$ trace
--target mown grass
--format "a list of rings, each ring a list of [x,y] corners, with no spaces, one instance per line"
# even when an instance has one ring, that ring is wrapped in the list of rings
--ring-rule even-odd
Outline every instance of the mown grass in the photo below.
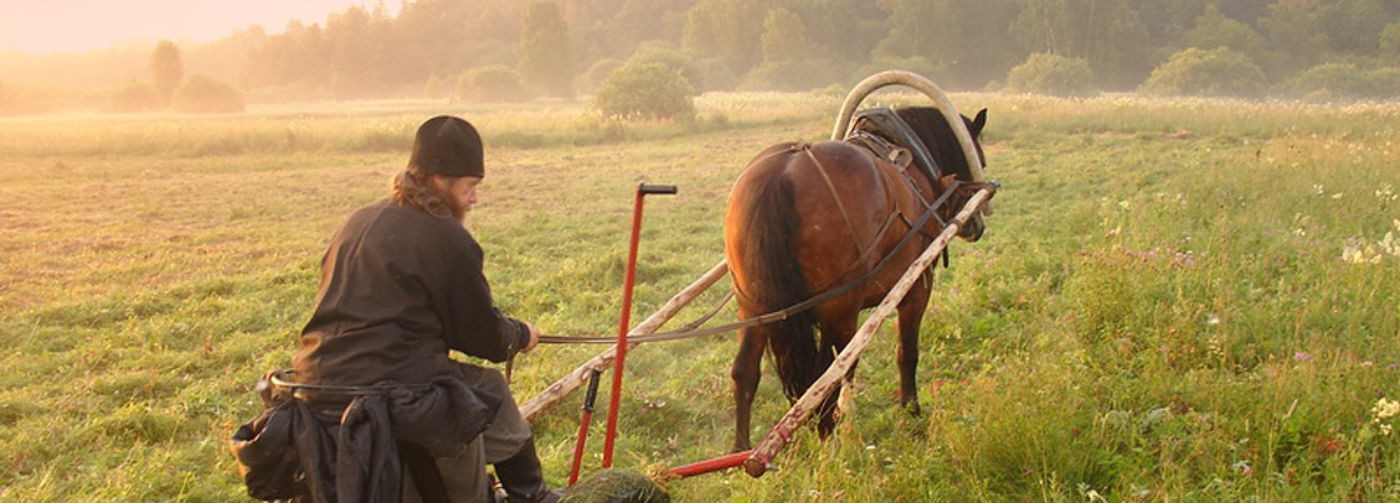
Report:
[[[986,144],[990,174],[1005,183],[983,242],[953,245],[953,268],[939,271],[923,337],[921,417],[910,417],[895,406],[894,342],[878,337],[858,369],[854,413],[825,444],[805,429],[761,480],[733,472],[676,481],[668,486],[679,501],[949,501],[1386,500],[1400,497],[1396,438],[1377,402],[1400,394],[1400,263],[1393,234],[1400,234],[1399,106],[1332,107],[1204,101],[1147,101],[1118,97],[1076,101],[967,93],[953,98],[966,111],[991,108]],[[461,113],[480,125],[490,146],[487,185],[469,224],[488,252],[488,273],[504,310],[561,334],[611,334],[615,329],[632,195],[637,181],[679,184],[679,196],[648,199],[635,320],[646,314],[721,258],[721,216],[729,185],[752,155],[772,142],[824,137],[839,98],[813,95],[704,96],[697,124],[608,124],[576,104],[548,103],[516,107],[466,107],[417,102],[364,103],[267,109],[236,117],[86,117],[0,121],[0,342],[0,501],[224,501],[244,499],[224,439],[258,409],[250,384],[262,371],[288,363],[311,303],[324,241],[350,210],[375,199],[404,160],[413,126],[435,113]],[[736,347],[732,335],[646,346],[631,353],[616,464],[648,471],[723,454],[733,432],[727,367]],[[564,481],[577,425],[579,397],[574,397],[535,422],[550,481]],[[550,346],[518,360],[514,385],[523,400],[601,348]],[[756,404],[754,440],[787,408],[769,371]],[[691,319],[721,297],[716,288],[678,318]],[[600,438],[589,452],[590,468],[598,465]]]

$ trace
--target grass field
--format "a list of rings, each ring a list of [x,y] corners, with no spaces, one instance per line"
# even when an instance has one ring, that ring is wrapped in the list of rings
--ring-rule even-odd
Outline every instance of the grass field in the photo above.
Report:
[[[761,480],[734,471],[671,482],[677,501],[1375,501],[1400,499],[1400,443],[1393,432],[1400,382],[1400,105],[1333,107],[1205,101],[1145,101],[1114,96],[1080,101],[967,93],[952,97],[966,113],[988,107],[988,174],[1005,182],[982,243],[953,245],[952,269],[939,270],[922,340],[922,417],[909,417],[895,403],[894,343],[888,325],[868,350],[857,374],[854,415],[824,444],[805,428]],[[722,257],[721,218],[729,185],[752,155],[773,142],[824,137],[840,98],[810,95],[706,95],[696,124],[608,124],[591,117],[583,104],[544,103],[518,107],[465,107],[423,102],[349,103],[256,110],[238,117],[113,116],[0,119],[0,501],[244,501],[226,441],[234,427],[259,410],[251,385],[264,370],[289,364],[297,333],[311,309],[322,246],[348,212],[379,197],[404,160],[414,126],[433,114],[458,113],[479,124],[488,142],[488,181],[468,224],[487,250],[487,273],[504,311],[562,335],[614,333],[633,191],[638,181],[678,184],[679,196],[648,199],[634,321],[644,316]],[[727,367],[737,346],[732,335],[644,346],[631,353],[616,463],[645,471],[720,455],[729,445],[733,420]],[[549,481],[565,481],[578,418],[577,396],[535,422]],[[514,385],[523,400],[602,348],[549,346],[518,360]],[[787,407],[768,368],[755,410],[755,441]],[[717,287],[676,319],[688,321],[721,297]],[[587,468],[599,466],[601,439],[595,434]]]

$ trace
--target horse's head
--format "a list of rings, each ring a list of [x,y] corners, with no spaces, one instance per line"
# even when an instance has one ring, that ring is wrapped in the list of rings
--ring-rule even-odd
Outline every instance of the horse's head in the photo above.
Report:
[[[929,107],[912,107],[897,110],[897,114],[919,135],[942,176],[951,176],[965,184],[987,182],[982,178],[980,170],[974,171],[969,165],[956,135],[939,110]],[[985,159],[980,141],[980,135],[986,124],[987,110],[983,109],[972,118],[961,116],[970,135],[980,163],[985,167]],[[959,231],[958,236],[968,242],[978,241],[986,228],[983,212],[979,211]],[[948,203],[940,210],[945,220],[953,217],[973,194],[968,191],[961,191],[948,199]],[[935,182],[935,190],[942,190],[945,185]]]

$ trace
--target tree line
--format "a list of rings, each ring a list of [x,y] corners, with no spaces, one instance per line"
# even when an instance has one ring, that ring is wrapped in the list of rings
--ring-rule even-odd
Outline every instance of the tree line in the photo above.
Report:
[[[1392,98],[1400,92],[1400,2],[1389,0],[841,0],[409,0],[392,16],[383,8],[350,7],[316,23],[293,22],[275,34],[256,26],[186,52],[186,66],[219,68],[210,72],[250,96],[250,100],[401,97],[516,99],[543,96],[571,97],[593,91],[611,71],[640,56],[662,61],[681,73],[696,92],[723,90],[803,90],[847,85],[879,69],[902,68],[925,74],[946,88],[1046,91],[1026,82],[1070,82],[1076,93],[1143,89],[1228,94],[1267,93],[1289,88],[1323,88],[1334,93],[1365,88],[1364,97]],[[1193,79],[1232,81],[1223,85],[1194,83]]]
[[[665,48],[682,54],[698,91],[737,89],[811,89],[833,84],[845,85],[875,69],[901,67],[925,73],[946,86],[965,90],[1003,86],[1010,70],[1036,54],[1054,54],[1088,63],[1096,89],[1132,90],[1148,79],[1152,71],[1183,50],[1227,48],[1258,67],[1267,82],[1282,82],[1320,65],[1342,63],[1365,69],[1400,66],[1400,2],[1389,0],[876,0],[571,0],[525,2],[510,0],[420,0],[405,4],[397,16],[355,7],[330,16],[324,24],[292,24],[285,32],[264,37],[247,55],[240,77],[244,89],[279,88],[353,97],[405,94],[451,88],[462,72],[493,65],[514,68],[535,94],[564,96],[590,91],[602,71],[646,48]]]

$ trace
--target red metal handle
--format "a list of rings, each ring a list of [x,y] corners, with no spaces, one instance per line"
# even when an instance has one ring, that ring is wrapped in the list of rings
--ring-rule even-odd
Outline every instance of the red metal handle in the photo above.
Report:
[[[683,478],[713,472],[738,466],[745,463],[747,459],[754,451],[749,450],[712,459],[673,468],[668,470],[667,474],[674,477]]]
[[[609,408],[602,466],[609,469],[612,465],[612,458],[616,433],[617,416],[620,405],[622,381],[628,344],[627,337],[630,325],[630,317],[636,269],[644,197],[648,194],[676,194],[676,185],[659,185],[640,183],[636,191],[628,258],[624,278],[623,298],[618,333],[618,339],[612,390]]]
[[[580,423],[568,485],[573,486],[578,480],[585,447],[595,403],[601,372],[597,369],[592,369],[589,385],[582,409],[583,411]]]

